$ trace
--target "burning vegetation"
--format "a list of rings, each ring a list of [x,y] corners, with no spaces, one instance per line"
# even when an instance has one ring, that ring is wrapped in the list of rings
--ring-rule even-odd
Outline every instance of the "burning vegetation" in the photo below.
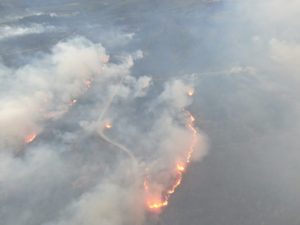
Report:
[[[27,144],[32,142],[36,139],[37,135],[37,133],[33,132],[35,133],[32,133],[28,135],[24,138],[24,142]]]
[[[181,184],[183,176],[191,160],[192,155],[196,147],[198,138],[198,134],[197,130],[194,125],[195,119],[193,115],[189,111],[185,111],[187,115],[187,119],[186,126],[192,134],[191,139],[189,145],[185,151],[184,155],[184,159],[178,160],[174,165],[174,171],[170,181],[166,188],[158,187],[156,183],[152,183],[150,178],[146,177],[144,181],[145,203],[148,210],[159,213],[162,209],[168,205],[171,196]]]

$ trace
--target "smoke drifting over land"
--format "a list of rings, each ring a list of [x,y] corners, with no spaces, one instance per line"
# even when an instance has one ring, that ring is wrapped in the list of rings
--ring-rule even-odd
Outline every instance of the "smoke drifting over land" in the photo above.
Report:
[[[0,223],[4,225],[108,225],[197,224],[233,224],[298,225],[299,193],[299,115],[299,72],[298,59],[300,55],[299,26],[299,0],[249,1],[213,0],[163,1],[68,1],[15,1],[0,2]],[[207,156],[208,142],[211,149]]]
[[[2,172],[1,177],[6,191],[4,200],[10,201],[13,195],[26,195],[22,188],[18,191],[7,189],[19,185],[18,176],[28,183],[31,194],[43,189],[52,192],[54,187],[70,192],[78,192],[68,204],[60,210],[58,217],[46,223],[56,224],[143,224],[148,205],[144,196],[143,179],[149,175],[149,183],[158,178],[154,195],[158,202],[175,177],[174,170],[177,161],[183,161],[193,135],[185,125],[186,115],[182,110],[192,102],[188,92],[191,87],[182,80],[167,81],[157,95],[148,93],[155,83],[149,76],[132,77],[131,72],[135,60],[140,60],[143,56],[142,52],[138,51],[130,55],[114,56],[116,62],[110,61],[110,57],[100,44],[95,44],[82,37],[76,37],[56,44],[50,52],[33,59],[30,63],[15,69],[2,66],[2,83],[6,83],[2,96],[3,107],[1,111],[1,158]],[[74,169],[74,154],[82,161],[90,149],[102,159],[80,162],[84,164]],[[197,135],[197,145],[192,147],[199,151],[204,151],[204,139]],[[32,210],[38,210],[41,199],[29,200],[24,204],[31,204]],[[19,218],[21,223],[32,217],[24,212]],[[61,171],[57,174],[48,174],[44,172],[52,169]],[[56,179],[49,187],[48,179]],[[39,183],[30,187],[34,179]],[[12,175],[16,180],[7,181]],[[74,147],[73,142],[82,147]],[[59,187],[61,181],[65,187]],[[46,184],[41,182],[41,176]],[[142,107],[140,111],[135,110]]]

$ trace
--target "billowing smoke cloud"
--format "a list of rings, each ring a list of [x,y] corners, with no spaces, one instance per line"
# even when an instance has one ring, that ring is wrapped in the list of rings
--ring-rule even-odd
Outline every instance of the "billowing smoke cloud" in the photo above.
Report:
[[[275,0],[265,1],[255,0],[233,1],[228,0],[146,1],[129,0],[101,1],[23,1],[16,0],[0,2],[0,217],[1,225],[90,225],[99,224],[103,225],[196,224],[232,224],[299,225],[299,136],[300,132],[299,77],[299,0]],[[204,163],[197,163],[207,152],[207,139],[201,130],[208,134],[211,150]],[[165,221],[156,221],[157,212],[160,219]]]
[[[136,78],[130,74],[136,60],[142,60],[143,54],[140,50],[131,54],[109,55],[101,44],[95,44],[83,37],[77,37],[55,44],[50,53],[36,56],[27,64],[18,68],[12,68],[1,65],[1,83],[5,84],[1,92],[1,171],[0,179],[3,196],[1,202],[7,207],[0,212],[6,224],[92,224],[120,225],[125,224],[144,224],[148,201],[162,201],[164,194],[178,177],[175,166],[180,162],[185,168],[190,159],[189,151],[199,151],[202,158],[205,140],[198,134],[193,133],[187,125],[190,115],[185,110],[191,104],[194,88],[186,81],[177,79],[168,81],[160,88],[156,88],[157,84],[150,76],[143,75]],[[50,204],[41,203],[49,198],[57,199],[61,194],[68,192],[67,202],[55,201]],[[12,212],[16,205],[19,197],[24,199],[24,205],[17,205],[19,217],[14,217]],[[87,147],[97,155],[95,159],[84,160]],[[150,190],[146,195],[143,183],[147,176]],[[27,192],[42,194],[31,197]],[[39,204],[46,204],[41,209]],[[191,148],[191,142],[195,142]]]
[[[2,106],[0,114],[1,122],[0,121],[1,133],[1,151],[6,150],[11,143],[14,144],[22,142],[25,136],[31,133],[39,133],[42,129],[43,122],[48,119],[54,119],[64,114],[68,109],[74,100],[87,90],[86,83],[91,81],[96,75],[101,76],[102,71],[107,57],[103,46],[96,46],[85,39],[81,38],[78,38],[56,45],[50,54],[33,59],[32,63],[17,69],[6,68],[3,64],[1,67],[1,83],[5,83],[5,87],[1,90],[1,98]]]

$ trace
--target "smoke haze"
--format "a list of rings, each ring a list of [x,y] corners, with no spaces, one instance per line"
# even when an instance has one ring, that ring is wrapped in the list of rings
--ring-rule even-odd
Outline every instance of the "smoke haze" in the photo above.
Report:
[[[151,1],[136,0],[118,1],[69,1],[23,1],[0,1],[0,220],[3,225],[130,225],[172,224],[273,225],[299,225],[298,211],[300,206],[299,149],[300,120],[299,91],[299,59],[300,55],[299,22],[300,3],[296,0],[242,1],[225,0]],[[164,201],[168,204],[157,210],[152,210]]]

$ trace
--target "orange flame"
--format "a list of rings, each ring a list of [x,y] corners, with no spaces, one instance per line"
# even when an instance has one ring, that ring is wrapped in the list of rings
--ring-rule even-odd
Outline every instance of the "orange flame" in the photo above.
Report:
[[[150,192],[149,182],[147,178],[144,181],[144,189],[147,195],[146,204],[149,210],[153,211],[154,212],[160,212],[160,210],[164,207],[168,205],[168,199],[162,199],[161,196],[158,195],[154,193],[151,193],[152,189]]]
[[[148,202],[148,208],[153,211],[161,211],[159,210],[167,206],[168,204],[168,200],[163,200],[165,201],[162,201],[155,203]]]
[[[182,173],[178,171],[177,170],[178,176],[178,177],[175,181],[175,182],[167,192],[169,195],[173,194],[177,188],[181,183],[182,179]],[[169,199],[169,196],[168,197]]]
[[[184,167],[186,166],[181,163],[177,163],[176,167],[177,171],[182,172],[184,172],[186,168]]]
[[[194,126],[195,119],[193,115],[189,112],[187,110],[186,113],[188,117],[187,125],[186,125],[192,133],[192,138],[188,148],[185,154],[185,161],[178,161],[176,165],[175,166],[175,178],[170,186],[160,194],[158,194],[162,196],[157,197],[158,193],[152,193],[155,192],[151,186],[149,182],[147,177],[144,182],[144,188],[147,208],[151,211],[159,213],[162,209],[168,205],[168,201],[171,196],[176,190],[180,185],[182,181],[183,174],[191,160],[192,155],[195,149],[197,142],[197,137],[198,133],[195,127]]]
[[[24,138],[24,142],[27,144],[33,142],[37,136],[37,134],[36,133],[32,133],[28,135]]]

